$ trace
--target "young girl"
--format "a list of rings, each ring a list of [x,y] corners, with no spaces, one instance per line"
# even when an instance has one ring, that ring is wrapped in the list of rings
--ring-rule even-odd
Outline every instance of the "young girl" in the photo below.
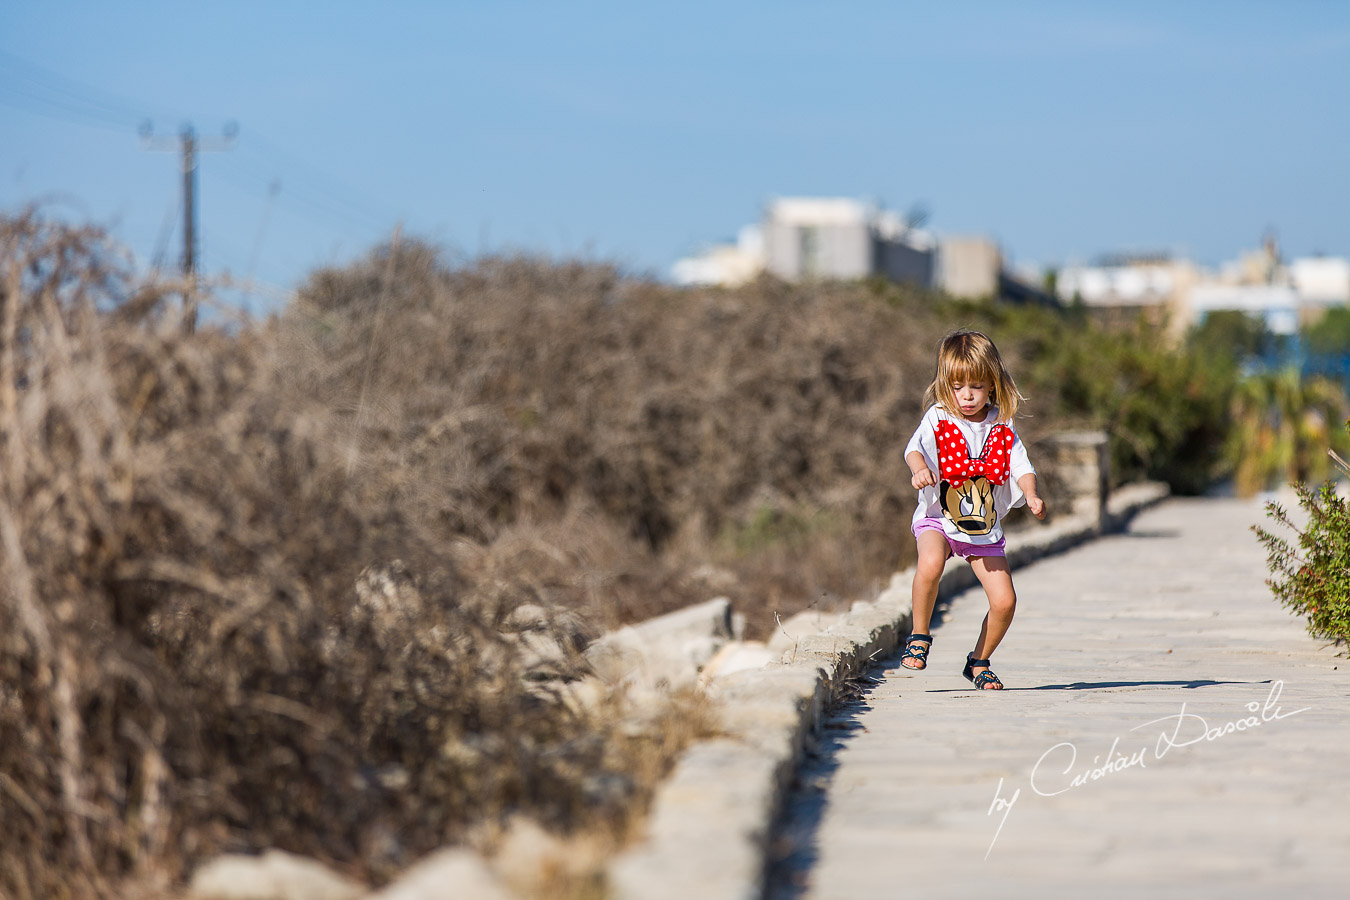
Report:
[[[968,655],[962,674],[979,689],[1002,689],[1002,682],[990,669],[990,658],[1012,621],[1016,597],[1006,557],[1001,522],[1008,510],[1024,503],[1037,518],[1045,518],[1045,505],[1037,492],[1035,471],[1012,424],[1022,399],[993,342],[981,332],[961,331],[947,336],[939,345],[936,375],[923,398],[929,409],[904,451],[919,498],[912,524],[919,556],[912,589],[913,632],[906,640],[901,664],[912,669],[924,669],[932,640],[928,632],[945,560],[953,554],[967,559],[986,592],[990,605],[973,652]]]

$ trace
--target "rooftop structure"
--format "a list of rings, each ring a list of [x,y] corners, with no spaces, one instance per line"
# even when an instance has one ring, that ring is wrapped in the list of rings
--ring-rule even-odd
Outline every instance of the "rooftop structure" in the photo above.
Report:
[[[764,246],[762,229],[756,225],[747,225],[740,229],[736,243],[715,245],[698,255],[678,260],[672,267],[672,277],[677,285],[722,285],[732,287],[751,281],[764,270]]]
[[[816,278],[855,279],[879,275],[898,281],[928,286],[932,282],[934,241],[928,234],[909,227],[897,216],[851,198],[779,198],[770,204],[764,216],[765,270],[788,281]]]
[[[820,197],[783,197],[769,202],[760,225],[743,227],[736,243],[712,246],[694,256],[679,260],[672,268],[672,277],[678,285],[740,284],[765,272],[788,281],[819,279],[850,280],[878,276],[963,297],[1006,296],[1020,301],[1049,299],[1037,287],[1006,272],[1002,252],[991,238],[976,236],[939,239],[910,220],[866,202],[850,198]]]
[[[1305,303],[1324,305],[1350,304],[1350,261],[1340,257],[1310,257],[1293,260],[1288,267],[1289,280]]]

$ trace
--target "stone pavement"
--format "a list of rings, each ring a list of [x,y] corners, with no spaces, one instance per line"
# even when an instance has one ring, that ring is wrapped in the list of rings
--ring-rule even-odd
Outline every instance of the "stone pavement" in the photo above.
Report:
[[[1013,573],[1020,603],[1011,630],[992,659],[1005,691],[976,693],[959,674],[988,606],[979,588],[956,597],[936,628],[928,669],[912,674],[893,657],[871,671],[876,682],[828,716],[819,746],[803,766],[775,843],[769,895],[774,900],[884,897],[963,898],[1271,897],[1350,898],[1350,663],[1278,604],[1265,584],[1265,555],[1248,526],[1266,521],[1260,503],[1230,499],[1176,499],[1138,515],[1129,529]]]

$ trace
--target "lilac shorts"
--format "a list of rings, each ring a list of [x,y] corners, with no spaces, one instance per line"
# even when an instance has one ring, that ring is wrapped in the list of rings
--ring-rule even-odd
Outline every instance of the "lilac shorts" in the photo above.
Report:
[[[916,539],[920,533],[927,531],[936,531],[945,537],[953,555],[966,559],[974,557],[1002,557],[1006,555],[1005,538],[1000,538],[997,542],[990,544],[978,545],[955,540],[946,535],[941,519],[933,517],[927,517],[919,520],[913,524],[912,529]]]

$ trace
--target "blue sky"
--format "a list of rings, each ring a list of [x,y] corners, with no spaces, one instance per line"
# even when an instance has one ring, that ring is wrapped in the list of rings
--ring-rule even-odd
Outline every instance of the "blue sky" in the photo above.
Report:
[[[615,261],[631,271],[664,275],[675,258],[732,235],[774,196],[835,195],[871,198],[901,210],[922,202],[938,233],[990,233],[1016,261],[1055,264],[1117,251],[1169,249],[1213,265],[1254,244],[1273,225],[1287,255],[1350,252],[1350,4],[1327,2],[1243,3],[616,3],[70,3],[48,0],[0,9],[0,208],[44,200],[63,215],[104,223],[143,260],[179,258],[177,157],[143,149],[136,128],[146,116],[167,137],[188,120],[206,137],[237,121],[235,148],[201,157],[199,198],[202,267],[292,288],[316,265],[347,261],[401,226],[462,256],[513,249]]]

